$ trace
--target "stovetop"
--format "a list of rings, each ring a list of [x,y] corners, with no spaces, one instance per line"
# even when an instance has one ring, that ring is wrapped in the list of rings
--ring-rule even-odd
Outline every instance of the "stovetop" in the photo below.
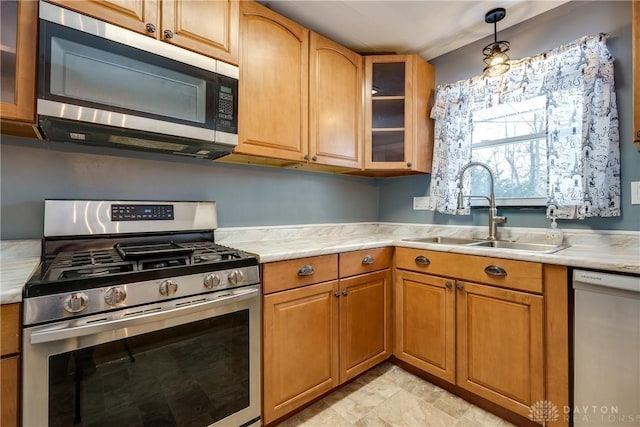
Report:
[[[258,265],[258,261],[255,255],[208,241],[182,242],[164,241],[115,243],[112,248],[101,248],[65,251],[60,251],[51,259],[45,260],[26,285],[24,293],[25,298],[90,289],[104,286],[122,284],[144,280],[150,280]]]

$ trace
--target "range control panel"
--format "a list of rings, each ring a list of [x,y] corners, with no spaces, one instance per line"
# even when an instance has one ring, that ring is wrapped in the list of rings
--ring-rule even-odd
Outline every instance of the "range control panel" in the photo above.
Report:
[[[115,204],[111,206],[111,221],[137,221],[160,220],[174,220],[174,206],[171,204],[158,205],[154,204]]]

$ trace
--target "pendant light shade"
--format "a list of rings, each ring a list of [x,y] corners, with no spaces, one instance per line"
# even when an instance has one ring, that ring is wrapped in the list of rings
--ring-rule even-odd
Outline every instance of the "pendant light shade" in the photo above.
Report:
[[[508,41],[497,41],[497,27],[496,23],[501,20],[506,16],[506,10],[503,8],[495,8],[486,13],[485,18],[485,22],[494,24],[494,42],[484,47],[483,51],[485,66],[483,74],[488,77],[499,76],[510,69],[509,57],[506,53],[509,49],[510,46]]]

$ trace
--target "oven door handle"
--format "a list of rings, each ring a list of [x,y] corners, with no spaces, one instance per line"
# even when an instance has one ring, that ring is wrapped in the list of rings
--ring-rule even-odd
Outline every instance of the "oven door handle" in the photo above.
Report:
[[[214,300],[187,305],[163,311],[158,311],[125,318],[97,323],[87,324],[80,326],[61,329],[46,330],[32,333],[30,337],[31,344],[37,344],[96,334],[135,326],[183,315],[194,313],[259,296],[259,290],[257,287],[238,290],[231,294],[226,294]]]

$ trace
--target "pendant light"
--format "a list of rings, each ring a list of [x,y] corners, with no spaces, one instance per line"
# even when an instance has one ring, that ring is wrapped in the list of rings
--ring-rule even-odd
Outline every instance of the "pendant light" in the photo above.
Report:
[[[510,45],[508,41],[497,41],[497,22],[503,19],[506,15],[506,10],[503,8],[495,8],[486,13],[485,18],[485,23],[494,23],[494,42],[484,47],[483,51],[484,61],[486,65],[483,71],[484,76],[489,77],[498,76],[509,70],[510,66],[509,61],[509,57],[506,53],[509,49]]]

